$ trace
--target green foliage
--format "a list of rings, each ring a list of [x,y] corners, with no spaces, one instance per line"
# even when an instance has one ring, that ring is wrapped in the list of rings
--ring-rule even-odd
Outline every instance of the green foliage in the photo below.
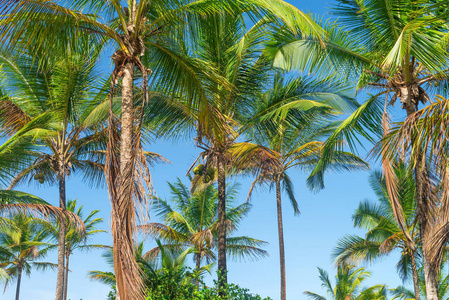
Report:
[[[161,279],[158,286],[154,289],[150,290],[149,295],[145,300],[182,300],[186,299],[201,300],[220,300],[224,299],[231,300],[272,300],[268,297],[264,298],[259,295],[250,293],[249,289],[243,288],[235,284],[226,284],[226,292],[224,296],[220,296],[216,287],[207,288],[207,287],[199,288],[192,284],[186,284],[176,285],[172,278],[166,277]]]

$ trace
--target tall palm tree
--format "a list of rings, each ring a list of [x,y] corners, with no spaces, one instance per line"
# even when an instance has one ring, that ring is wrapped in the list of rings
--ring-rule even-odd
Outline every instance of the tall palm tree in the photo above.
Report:
[[[320,165],[326,165],[331,150],[340,144],[335,142],[344,137],[353,145],[355,133],[360,133],[371,141],[376,141],[376,137],[364,130],[370,130],[380,136],[383,128],[385,135],[389,128],[389,117],[386,109],[388,104],[393,105],[398,98],[408,117],[418,110],[420,103],[425,105],[433,92],[439,91],[444,93],[449,73],[447,66],[449,55],[446,49],[447,23],[442,15],[429,12],[415,13],[430,6],[425,2],[405,1],[375,1],[341,0],[334,9],[342,24],[327,24],[328,36],[324,42],[313,39],[288,39],[278,54],[276,64],[286,68],[297,68],[303,71],[309,71],[315,75],[338,76],[342,74],[347,78],[355,79],[358,88],[376,92],[374,96],[368,98],[331,136],[326,145]],[[417,197],[417,217],[421,232],[426,233],[431,226],[429,219],[433,213],[429,208],[426,187],[429,183],[424,166],[419,161],[414,165]],[[411,247],[412,239],[407,233],[399,202],[396,196],[396,181],[389,156],[382,152],[383,170],[386,175],[389,193],[398,222]],[[438,299],[437,290],[437,274],[440,263],[426,249],[423,254],[423,263],[426,276],[427,299]],[[424,248],[431,250],[427,245],[431,236],[425,234],[421,237]],[[316,178],[314,172],[308,181],[313,182]]]
[[[253,164],[258,174],[250,190],[250,196],[255,184],[266,184],[275,188],[276,194],[280,262],[281,300],[286,300],[286,280],[283,227],[282,216],[282,191],[286,192],[293,207],[295,214],[299,214],[299,208],[295,197],[293,184],[287,172],[293,169],[304,171],[309,171],[317,164],[324,143],[321,141],[328,133],[332,124],[328,119],[334,118],[338,111],[334,107],[350,107],[355,105],[347,94],[347,88],[341,84],[318,80],[312,80],[305,77],[300,77],[284,81],[279,73],[274,79],[273,88],[261,95],[259,101],[255,103],[250,116],[250,120],[244,123],[244,127],[248,128],[248,135],[254,139],[255,144],[246,142],[235,144],[232,148],[235,164],[244,166]],[[344,169],[349,170],[363,169],[369,166],[357,156],[340,151],[334,155],[332,167],[338,170]],[[258,154],[260,147],[265,147],[273,154],[268,156]],[[270,167],[266,167],[266,160],[275,162]]]
[[[76,38],[83,34],[90,36],[97,44],[112,43],[118,48],[111,58],[115,65],[111,82],[111,99],[114,86],[121,78],[122,84],[122,99],[120,120],[110,111],[108,158],[106,171],[112,207],[115,265],[119,290],[122,300],[130,298],[142,299],[141,282],[138,269],[132,257],[133,248],[132,235],[135,216],[129,212],[134,211],[133,193],[137,199],[143,199],[145,195],[140,192],[142,188],[133,189],[135,178],[133,172],[136,166],[143,167],[142,176],[148,185],[150,182],[140,141],[140,117],[135,117],[133,88],[135,68],[139,69],[143,78],[144,103],[148,100],[147,87],[148,75],[154,72],[154,80],[159,80],[173,92],[188,98],[193,106],[207,106],[207,93],[200,84],[202,78],[214,77],[214,82],[221,81],[208,63],[187,59],[170,49],[172,39],[183,39],[186,28],[195,27],[191,13],[204,16],[217,11],[228,11],[242,6],[244,11],[251,11],[277,17],[293,29],[301,27],[304,33],[317,35],[323,32],[309,17],[289,4],[279,0],[217,1],[165,1],[131,0],[127,2],[127,7],[117,0],[111,2],[106,0],[72,0],[72,9],[44,0],[6,0],[1,3],[0,8],[8,18],[0,27],[1,40],[16,49],[30,45],[24,39],[33,41],[35,51],[44,49],[49,55],[69,45],[77,47],[77,42],[86,40]],[[147,54],[151,55],[150,64],[144,65],[141,58]],[[223,253],[221,249],[220,267],[226,270]],[[62,293],[57,293],[57,300],[62,299]],[[89,10],[88,14],[81,13],[83,9]],[[101,14],[102,18],[97,17],[96,12]],[[120,134],[114,131],[120,127]],[[223,236],[221,244],[226,244]],[[201,118],[208,117],[204,113]]]
[[[19,300],[22,275],[30,275],[33,268],[44,270],[48,268],[55,269],[57,265],[51,263],[38,261],[46,256],[48,251],[52,249],[54,245],[47,242],[48,238],[48,233],[46,233],[36,219],[22,214],[18,214],[9,220],[10,225],[9,229],[2,230],[0,234],[0,265],[9,277],[6,281],[7,286],[13,279],[17,280],[15,300]]]
[[[404,216],[409,234],[414,240],[414,248],[408,247],[407,241],[395,219],[392,207],[388,195],[386,184],[380,172],[375,172],[371,174],[370,183],[372,189],[378,198],[378,203],[367,202],[361,202],[353,217],[354,226],[366,230],[365,238],[354,235],[347,236],[339,240],[337,246],[334,251],[333,255],[337,264],[348,263],[358,263],[361,261],[366,261],[371,262],[379,258],[386,256],[396,249],[401,250],[401,257],[397,265],[397,269],[403,281],[410,277],[410,270],[411,268],[416,300],[420,299],[420,288],[418,280],[419,256],[416,249],[419,243],[418,238],[417,226],[414,221],[416,212],[415,193],[415,185],[412,171],[403,165],[395,169],[399,187],[398,196],[400,203],[403,208]]]
[[[66,211],[66,178],[76,171],[82,172],[86,180],[94,184],[101,182],[103,177],[104,155],[101,150],[106,149],[107,136],[104,124],[106,117],[106,112],[103,107],[109,103],[102,96],[94,93],[96,73],[94,66],[95,56],[86,58],[79,54],[73,53],[65,57],[56,58],[47,65],[48,69],[39,71],[39,65],[30,57],[23,56],[15,60],[7,54],[3,54],[0,58],[10,83],[7,87],[10,96],[2,100],[0,114],[1,129],[4,134],[13,134],[25,127],[35,119],[47,114],[49,126],[53,129],[46,136],[42,136],[34,142],[42,146],[46,150],[36,149],[28,152],[34,159],[16,175],[10,186],[14,187],[19,183],[32,178],[41,183],[58,184],[59,188],[59,207]],[[57,295],[63,291],[66,224],[65,218],[61,218],[60,223],[64,225],[59,228]]]
[[[304,292],[308,298],[316,300],[324,300],[328,299],[335,300],[375,300],[373,299],[383,300],[387,300],[386,293],[387,291],[385,285],[377,285],[362,289],[361,285],[366,279],[370,277],[370,273],[363,268],[356,268],[350,265],[340,265],[337,272],[335,286],[332,285],[328,273],[322,269],[318,268],[320,275],[320,279],[322,283],[322,286],[330,297],[328,298],[309,291]]]
[[[217,259],[215,252],[217,248],[218,230],[217,189],[211,184],[205,188],[192,194],[179,178],[175,184],[169,184],[172,195],[171,203],[160,199],[157,209],[158,215],[164,219],[165,223],[152,223],[140,226],[141,230],[164,242],[164,248],[171,249],[178,249],[191,248],[194,254],[195,270],[200,271],[203,260],[209,264]],[[228,236],[227,241],[227,254],[237,258],[251,258],[256,259],[267,255],[267,252],[257,247],[263,246],[267,242],[245,236]],[[239,223],[248,213],[251,207],[250,203],[244,203],[235,207],[231,206],[237,196],[236,185],[227,186],[226,196],[227,202],[226,218],[227,222],[227,234],[231,235],[237,228]],[[159,252],[160,246],[150,250],[149,254],[155,255]]]
[[[74,200],[69,200],[66,207],[67,211],[74,213],[82,219],[85,226],[85,232],[81,233],[70,223],[66,221],[65,251],[64,282],[64,300],[67,300],[68,279],[69,269],[69,259],[75,250],[84,251],[88,251],[96,249],[102,249],[109,248],[109,246],[98,244],[89,244],[89,240],[95,235],[99,233],[104,233],[108,232],[97,228],[98,225],[103,222],[103,218],[96,217],[100,210],[91,211],[85,218],[84,216],[83,205],[77,206],[77,199]],[[59,236],[59,222],[55,222],[51,223],[43,223],[44,227],[50,234],[52,238],[58,240]]]

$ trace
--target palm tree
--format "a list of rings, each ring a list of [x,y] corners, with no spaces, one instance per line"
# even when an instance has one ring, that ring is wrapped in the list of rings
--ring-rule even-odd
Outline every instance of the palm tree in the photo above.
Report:
[[[245,142],[235,144],[232,148],[235,164],[244,166],[254,164],[254,168],[258,174],[251,187],[250,194],[256,184],[266,184],[275,188],[276,194],[279,247],[280,260],[281,300],[286,300],[286,281],[284,243],[282,215],[282,191],[286,192],[293,207],[295,214],[299,214],[298,204],[295,198],[293,184],[288,174],[289,170],[296,169],[307,171],[313,168],[317,163],[324,143],[320,141],[329,131],[332,123],[327,120],[334,118],[337,111],[334,107],[348,107],[355,105],[348,96],[345,86],[319,80],[312,80],[305,77],[300,77],[284,81],[279,73],[274,80],[273,88],[262,94],[259,101],[255,103],[249,120],[243,125],[252,131],[247,134],[252,137],[256,144]],[[333,168],[351,170],[363,169],[368,166],[363,160],[349,153],[341,151],[334,155]],[[269,156],[258,154],[260,147],[265,147],[273,154]],[[266,161],[273,161],[267,165]]]
[[[74,213],[82,219],[85,226],[85,232],[81,234],[70,222],[66,222],[65,251],[64,283],[64,300],[68,299],[67,298],[69,263],[70,256],[75,250],[88,251],[96,249],[100,249],[109,248],[109,246],[98,244],[87,244],[94,234],[105,233],[108,231],[97,229],[98,225],[103,222],[103,218],[97,218],[96,216],[99,212],[99,210],[92,211],[84,218],[83,204],[77,208],[77,199],[74,200],[69,200],[66,207],[67,211]],[[59,222],[54,222],[53,224],[49,223],[44,223],[45,230],[49,232],[54,239],[58,240],[59,236]]]
[[[15,300],[19,299],[22,275],[30,275],[32,268],[44,270],[48,268],[56,269],[56,265],[48,262],[38,262],[47,255],[47,252],[55,246],[46,242],[48,235],[43,229],[36,219],[20,214],[18,214],[9,220],[10,225],[9,229],[2,230],[0,234],[0,266],[9,277],[6,281],[5,288],[12,280],[17,279]]]
[[[328,299],[335,300],[372,300],[376,299],[381,300],[386,300],[386,289],[385,285],[377,285],[367,288],[362,289],[361,285],[371,274],[363,268],[356,269],[354,266],[348,265],[339,265],[337,273],[335,286],[333,286],[327,273],[327,272],[320,268],[318,268],[320,275],[320,279],[322,283],[322,286],[326,291],[329,296],[329,298],[324,297],[309,291],[304,292],[310,299],[319,300],[324,300]]]
[[[428,7],[427,3],[409,0],[403,1],[373,1],[341,0],[334,10],[342,24],[327,24],[328,36],[324,42],[313,39],[288,39],[278,54],[276,65],[288,68],[297,68],[303,71],[309,71],[315,75],[338,76],[343,73],[346,78],[355,78],[358,89],[372,90],[376,93],[356,110],[331,136],[327,142],[321,164],[325,166],[330,156],[330,151],[339,145],[338,141],[344,136],[353,147],[355,134],[360,133],[374,143],[377,138],[364,130],[369,130],[380,136],[383,128],[385,135],[389,128],[389,118],[386,109],[388,104],[393,105],[398,98],[408,117],[416,112],[420,103],[425,104],[430,100],[430,94],[436,91],[445,92],[449,71],[446,66],[449,56],[446,50],[447,23],[442,15],[425,12],[416,12]],[[417,216],[423,247],[431,251],[427,245],[432,237],[426,233],[431,225],[428,220],[433,213],[429,208],[426,187],[429,183],[425,168],[418,158],[418,163],[413,165],[415,172],[417,207]],[[395,194],[396,181],[389,157],[383,150],[383,170],[386,175],[390,199],[394,208],[396,218],[411,247],[412,239],[407,233],[399,202]],[[423,254],[423,263],[426,276],[427,296],[429,300],[437,299],[437,273],[439,264],[426,249]],[[313,183],[315,171],[308,180]]]
[[[0,26],[0,34],[2,41],[15,48],[29,47],[29,43],[24,43],[25,39],[34,43],[34,52],[44,49],[50,55],[67,46],[81,47],[77,41],[85,42],[85,38],[77,39],[81,34],[89,35],[98,44],[104,45],[106,41],[110,41],[118,48],[111,58],[115,64],[111,82],[111,100],[114,87],[122,78],[122,99],[120,121],[110,110],[109,131],[109,141],[106,170],[107,179],[112,206],[115,265],[119,290],[122,300],[143,298],[141,291],[142,284],[137,266],[132,258],[132,231],[136,217],[128,212],[134,211],[133,195],[138,199],[144,199],[145,195],[140,193],[142,188],[132,189],[136,180],[133,174],[135,166],[143,167],[142,176],[149,185],[148,171],[143,157],[140,136],[140,116],[135,117],[134,100],[134,68],[138,68],[142,74],[144,95],[144,103],[148,100],[147,87],[148,75],[154,72],[154,79],[163,83],[172,92],[180,96],[186,96],[194,107],[207,107],[207,93],[201,84],[202,78],[214,78],[213,82],[221,81],[221,76],[215,76],[214,68],[208,63],[188,59],[173,50],[171,41],[185,37],[185,27],[193,28],[197,24],[191,24],[193,13],[204,16],[220,11],[231,11],[241,6],[245,12],[252,12],[277,17],[293,29],[301,27],[304,33],[317,35],[322,33],[321,29],[313,22],[309,16],[297,10],[289,4],[279,0],[217,1],[167,1],[129,0],[127,8],[118,1],[94,0],[72,0],[72,9],[44,0],[23,0],[19,2],[8,0],[1,3],[0,8],[9,18]],[[220,250],[220,269],[226,270],[224,251]],[[151,57],[149,65],[144,65],[142,58],[147,54]],[[225,247],[224,229],[220,243]],[[57,300],[62,299],[62,293],[57,292]],[[84,9],[90,10],[88,14],[80,13]],[[96,12],[101,12],[102,18],[97,18]],[[224,221],[224,212],[220,217]],[[120,133],[115,132],[120,127]],[[201,114],[202,119],[207,115]]]
[[[140,226],[142,231],[166,243],[163,247],[169,249],[178,249],[191,248],[194,254],[195,270],[199,271],[204,260],[209,264],[217,259],[216,255],[218,230],[217,200],[218,196],[217,189],[211,184],[205,188],[192,194],[179,178],[175,184],[169,183],[172,195],[172,205],[160,199],[157,209],[158,215],[165,220],[165,224],[159,223],[152,223]],[[228,236],[226,245],[227,254],[239,258],[251,258],[256,259],[260,257],[267,256],[267,252],[257,247],[263,246],[267,242],[245,236],[234,237]],[[237,196],[236,185],[227,186],[226,198],[227,202],[227,211],[226,215],[227,233],[229,235],[237,229],[239,223],[248,213],[251,207],[248,202],[235,207],[231,206]],[[157,247],[149,251],[149,255],[154,256],[158,254],[161,248]]]
[[[10,91],[10,97],[3,99],[0,116],[3,133],[15,132],[42,115],[48,115],[50,124],[54,130],[47,135],[42,137],[36,142],[45,147],[45,151],[36,150],[29,154],[35,159],[16,176],[9,187],[13,187],[19,183],[32,178],[41,183],[59,184],[59,207],[66,211],[66,179],[73,172],[79,171],[83,172],[86,180],[94,184],[100,183],[103,177],[104,155],[101,150],[106,149],[107,136],[104,124],[106,113],[103,108],[108,102],[102,96],[91,92],[95,85],[96,73],[94,67],[95,55],[85,58],[82,54],[73,53],[64,57],[57,58],[48,64],[49,69],[39,72],[39,65],[29,57],[21,57],[14,61],[10,56],[4,55],[0,58],[7,72],[7,77],[11,79],[11,85],[7,87]],[[57,295],[63,292],[66,224],[65,219],[61,219],[59,231],[58,258]],[[28,76],[30,71],[34,76]]]
[[[405,237],[396,221],[391,203],[389,199],[386,184],[380,172],[375,172],[371,174],[370,183],[372,189],[378,197],[378,204],[366,201],[361,203],[353,216],[354,226],[367,230],[365,237],[361,237],[354,235],[347,236],[339,240],[333,254],[337,265],[344,263],[358,263],[361,261],[366,261],[371,262],[379,258],[386,256],[396,249],[401,250],[401,257],[397,265],[397,269],[403,281],[410,277],[410,270],[411,268],[416,300],[420,299],[418,276],[419,260],[419,255],[416,250],[418,243],[418,234],[416,224],[414,223],[416,210],[415,195],[415,185],[412,170],[408,169],[402,164],[395,170],[398,181],[398,198],[403,209],[404,216],[409,234],[414,240],[414,248],[410,248]]]

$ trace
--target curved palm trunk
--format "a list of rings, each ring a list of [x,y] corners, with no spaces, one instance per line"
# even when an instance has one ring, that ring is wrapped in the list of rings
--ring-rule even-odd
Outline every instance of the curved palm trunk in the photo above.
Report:
[[[20,287],[21,283],[22,272],[22,268],[19,268],[18,271],[17,284],[16,289],[16,293],[15,300],[19,300]]]
[[[66,224],[66,220],[62,215],[59,219],[59,225],[58,248],[58,264],[57,277],[56,296],[56,300],[63,300],[64,288],[64,274],[65,246]],[[64,210],[66,209],[66,188],[65,175],[61,175],[59,181],[59,203],[60,207]]]
[[[224,163],[222,157],[218,157],[218,284],[219,292],[220,296],[224,296],[227,283],[227,275],[226,252],[226,177]]]
[[[63,299],[66,300],[67,300],[68,281],[69,261],[69,254],[67,254],[65,258],[64,278],[64,294]],[[70,253],[70,250],[67,249],[67,253]]]
[[[410,253],[412,271],[414,290],[415,296],[415,300],[420,300],[420,292],[419,288],[418,275],[416,263],[415,253]]]
[[[276,178],[276,189],[277,211],[278,230],[279,244],[280,266],[280,275],[281,283],[280,300],[286,300],[286,281],[285,262],[284,239],[283,232],[282,209],[281,197],[281,193],[280,178]]]

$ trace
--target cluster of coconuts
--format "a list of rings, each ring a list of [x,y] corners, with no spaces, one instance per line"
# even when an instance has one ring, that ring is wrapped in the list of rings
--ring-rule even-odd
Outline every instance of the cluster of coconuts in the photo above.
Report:
[[[44,173],[38,173],[34,176],[34,180],[38,180],[39,182],[39,183],[43,184],[45,182],[45,178]]]
[[[203,176],[203,182],[206,183],[210,182],[215,176],[215,169],[211,167],[206,168],[206,167],[204,164],[200,164],[192,170],[195,175]]]

